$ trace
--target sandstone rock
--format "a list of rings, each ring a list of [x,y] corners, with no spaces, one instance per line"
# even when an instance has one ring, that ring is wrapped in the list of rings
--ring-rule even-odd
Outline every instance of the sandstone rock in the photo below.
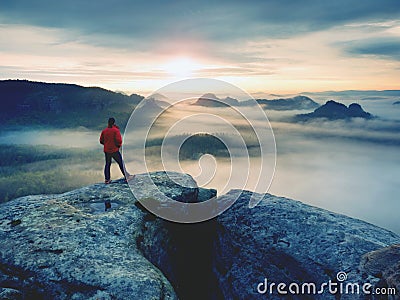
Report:
[[[391,296],[387,298],[392,299],[399,299],[400,291],[400,262],[397,262],[397,263],[387,269],[383,272],[383,276],[382,278],[385,282],[384,286],[389,287],[394,287],[396,290],[396,294]]]
[[[342,282],[369,283],[374,285],[399,287],[399,246],[385,247],[400,243],[400,236],[368,223],[307,205],[297,201],[265,194],[260,204],[251,210],[248,206],[252,192],[234,190],[218,198],[217,204],[231,203],[239,195],[238,200],[225,212],[212,220],[195,224],[180,224],[162,220],[146,210],[132,194],[128,186],[122,180],[109,185],[97,184],[59,195],[44,195],[23,197],[0,205],[0,289],[2,299],[177,299],[177,295],[184,299],[282,299],[275,289],[273,294],[262,295],[257,292],[257,286],[267,278],[269,283],[314,283],[318,286],[330,280],[335,283],[340,282],[336,277],[338,272],[345,272],[348,278]],[[175,173],[168,177],[162,172],[138,175],[131,186],[140,190],[139,196],[157,202],[160,191],[178,201],[189,202],[203,201],[215,196],[215,191],[198,189],[191,176]],[[333,295],[326,293],[322,295],[285,295],[289,299],[339,299],[363,299],[362,295]],[[147,185],[146,178],[151,178],[157,188]],[[111,209],[105,211],[104,201],[110,201]]]
[[[22,300],[23,298],[23,294],[19,291],[14,289],[8,288],[0,288],[0,299],[3,300]]]
[[[383,272],[396,265],[400,260],[400,245],[390,245],[392,246],[382,248],[368,253],[363,256],[361,262],[361,270],[367,274],[367,275],[371,275],[378,278],[381,278]]]
[[[340,272],[345,272],[347,276],[346,282],[358,282],[362,284],[366,280],[360,276],[359,266],[362,255],[366,253],[400,241],[400,237],[393,233],[365,222],[310,206],[297,201],[266,194],[259,205],[252,209],[248,208],[248,202],[251,196],[251,192],[243,192],[235,204],[217,218],[218,228],[214,254],[214,268],[224,297],[228,299],[260,299],[261,295],[257,291],[257,285],[267,278],[269,282],[290,284],[292,282],[302,283],[309,282],[319,285],[330,280],[337,282],[336,275]],[[335,296],[326,293],[322,295],[308,295],[310,299],[335,299]],[[275,286],[275,293],[266,295],[271,299],[279,299],[283,296],[278,294]],[[341,299],[358,299],[356,295],[342,295]],[[290,295],[294,299],[307,299],[307,295]],[[232,191],[220,197],[227,200],[236,192]]]
[[[201,202],[206,201],[217,196],[217,190],[213,189],[210,189],[200,188],[199,189],[198,195],[197,202]]]
[[[137,175],[135,179],[131,184],[131,185],[134,190],[135,195],[138,199],[151,197],[162,201],[165,196],[173,199],[176,201],[188,203],[192,202],[197,202],[199,190],[196,183],[190,175],[173,172],[153,172],[153,173]]]
[[[20,291],[26,299],[139,299],[177,299],[174,290],[161,272],[148,261],[136,247],[135,238],[142,230],[144,213],[134,205],[136,201],[127,184],[118,181],[110,185],[97,184],[60,195],[44,195],[23,197],[1,205],[0,216],[0,286],[12,287]],[[168,191],[168,184],[163,183],[166,191],[182,195],[175,185]],[[104,203],[108,199],[112,206],[111,210],[104,212]]]
[[[360,264],[360,268],[363,276],[367,278],[372,282],[378,287],[395,288],[397,292],[397,297],[399,297],[400,291],[400,244],[382,248],[368,253],[363,256]],[[388,299],[397,299],[394,295]],[[378,297],[375,299],[379,299]]]

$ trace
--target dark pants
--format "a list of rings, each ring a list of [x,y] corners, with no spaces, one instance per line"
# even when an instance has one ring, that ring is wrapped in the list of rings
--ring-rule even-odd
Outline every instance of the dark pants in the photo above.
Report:
[[[111,153],[106,153],[105,151],[105,166],[104,170],[105,180],[110,180],[110,170],[112,159],[113,158],[118,164],[121,171],[125,178],[126,176],[126,174],[124,168],[122,157],[121,153],[118,150],[117,152]]]

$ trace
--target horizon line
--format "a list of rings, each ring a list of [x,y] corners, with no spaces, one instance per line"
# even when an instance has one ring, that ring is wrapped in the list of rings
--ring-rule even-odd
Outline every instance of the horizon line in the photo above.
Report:
[[[278,96],[296,95],[307,94],[333,93],[352,92],[383,92],[400,91],[400,87],[396,88],[384,89],[355,89],[333,90],[321,90],[315,91],[287,92],[281,91],[283,92],[273,92],[257,91],[249,92],[250,95],[255,94],[266,94]],[[29,79],[23,78],[25,79],[17,78],[7,78],[3,79],[0,79],[0,82],[11,81],[23,81],[35,83],[54,84],[74,85],[79,86],[86,88],[100,88],[111,92],[123,94],[130,96],[134,94],[141,96],[145,96],[142,94],[146,94],[151,95],[158,91],[156,90],[151,92],[145,91],[141,91],[135,92],[131,91],[115,90],[99,85],[86,85],[83,83],[61,82],[54,82],[35,80]]]

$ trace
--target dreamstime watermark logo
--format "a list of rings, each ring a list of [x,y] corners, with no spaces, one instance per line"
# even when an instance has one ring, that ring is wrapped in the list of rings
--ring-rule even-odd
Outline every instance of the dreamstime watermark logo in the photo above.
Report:
[[[276,156],[276,148],[274,134],[264,110],[251,96],[241,89],[224,81],[212,79],[187,79],[164,86],[139,103],[130,117],[125,130],[123,154],[129,172],[145,174],[157,170],[165,171],[176,184],[188,189],[207,186],[211,186],[216,183],[224,188],[218,192],[225,192],[234,188],[236,192],[231,195],[231,201],[218,201],[216,197],[204,202],[187,203],[174,200],[172,195],[157,186],[151,176],[142,176],[140,186],[135,180],[128,182],[132,192],[142,205],[159,217],[176,222],[189,223],[199,222],[213,218],[224,211],[236,201],[244,188],[255,191],[249,202],[249,208],[256,206],[270,187],[275,170]],[[193,177],[197,184],[180,176],[173,176],[173,172],[188,173]],[[142,200],[150,194],[156,201]],[[146,193],[142,190],[146,186]]]
[[[319,284],[311,282],[296,283],[298,282],[287,283],[279,282],[281,283],[269,282],[267,278],[264,278],[264,281],[257,284],[257,292],[261,294],[293,295],[310,295],[327,294],[338,295],[336,294],[344,295],[349,294],[354,295],[358,295],[362,294],[367,295],[396,295],[396,288],[392,287],[375,287],[369,283],[365,283],[361,284],[356,282],[347,282],[348,276],[346,272],[341,271],[336,274],[336,280],[334,281],[330,280]]]

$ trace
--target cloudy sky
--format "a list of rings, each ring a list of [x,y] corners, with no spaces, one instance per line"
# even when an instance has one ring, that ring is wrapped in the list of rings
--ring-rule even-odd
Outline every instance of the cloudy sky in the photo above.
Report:
[[[42,81],[75,83],[87,86],[100,86],[114,90],[143,93],[148,93],[178,79],[190,77],[210,77],[226,80],[243,88],[252,93],[298,93],[304,91],[342,90],[351,89],[399,89],[400,67],[400,0],[346,0],[324,1],[315,0],[205,1],[157,1],[105,0],[91,1],[73,0],[65,1],[43,0],[0,0],[0,79],[16,78]]]

